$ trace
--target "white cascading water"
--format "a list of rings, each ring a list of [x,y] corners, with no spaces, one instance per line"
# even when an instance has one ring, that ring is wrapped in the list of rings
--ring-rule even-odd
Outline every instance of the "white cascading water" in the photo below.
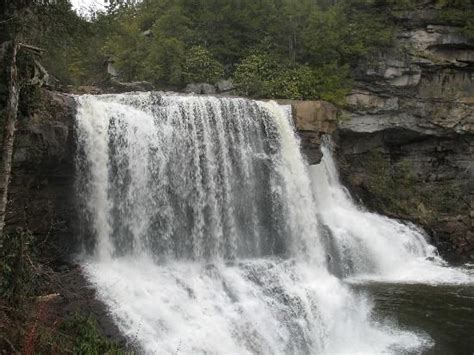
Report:
[[[121,330],[140,352],[163,354],[371,354],[417,351],[432,344],[428,336],[400,330],[390,324],[371,319],[371,303],[365,296],[355,292],[340,278],[373,276],[404,279],[401,263],[424,260],[421,264],[445,270],[425,258],[435,253],[418,230],[383,217],[358,210],[338,182],[336,171],[328,149],[322,164],[309,172],[300,152],[287,109],[271,102],[259,102],[236,98],[185,96],[157,93],[133,93],[129,94],[78,97],[77,127],[77,184],[86,254],[84,269]]]
[[[448,267],[445,261],[440,258],[435,247],[427,243],[427,237],[421,229],[410,223],[405,224],[393,219],[373,213],[368,212],[355,204],[347,190],[340,184],[336,166],[333,158],[331,141],[327,138],[322,146],[323,158],[321,163],[310,167],[310,173],[312,180],[315,199],[319,213],[319,221],[324,227],[327,248],[330,256],[329,262],[331,270],[336,274],[351,281],[376,281],[413,283],[448,284],[468,283],[472,281],[472,277],[462,270]]]

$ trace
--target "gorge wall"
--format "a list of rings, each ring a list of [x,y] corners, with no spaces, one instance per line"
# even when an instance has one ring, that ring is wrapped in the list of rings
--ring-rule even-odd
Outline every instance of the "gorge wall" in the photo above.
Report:
[[[424,226],[442,252],[474,258],[474,43],[461,35],[459,29],[439,20],[437,9],[427,6],[422,9],[401,12],[394,14],[400,26],[393,48],[374,57],[359,65],[356,72],[356,86],[347,99],[347,107],[342,110],[339,126],[336,132],[341,174],[347,186],[370,209],[404,219],[411,220]]]
[[[279,100],[280,104],[291,104],[295,126],[302,141],[302,147],[309,163],[314,164],[321,160],[320,141],[322,134],[333,134],[337,145],[338,161],[342,179],[356,197],[360,199],[368,209],[423,225],[442,252],[474,259],[474,43],[460,35],[458,29],[440,21],[436,10],[428,7],[421,10],[407,11],[395,14],[400,29],[397,34],[394,47],[358,65],[355,70],[356,82],[355,88],[347,98],[347,105],[339,109],[324,101],[305,101]],[[75,104],[73,98],[65,94],[42,91],[40,100],[19,123],[15,146],[13,173],[6,221],[8,228],[27,227],[38,235],[53,235],[60,241],[65,241],[63,250],[66,254],[77,227],[74,223],[74,124]]]

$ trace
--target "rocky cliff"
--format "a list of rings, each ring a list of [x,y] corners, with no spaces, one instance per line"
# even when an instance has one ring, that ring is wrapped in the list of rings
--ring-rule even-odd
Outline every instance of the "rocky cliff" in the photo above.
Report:
[[[474,258],[474,43],[461,35],[459,29],[442,22],[436,9],[428,6],[423,9],[395,13],[399,26],[394,47],[360,64],[356,71],[356,86],[347,99],[347,106],[342,110],[340,123],[336,133],[341,174],[345,182],[357,197],[370,209],[419,223],[425,227],[441,251]]]
[[[67,339],[71,334],[58,334],[57,329],[66,321],[73,323],[77,314],[81,314],[95,324],[97,321],[99,333],[126,349],[125,339],[109,316],[105,305],[96,299],[94,290],[83,275],[82,268],[70,258],[78,249],[78,230],[74,183],[76,146],[74,132],[76,104],[72,96],[67,94],[42,90],[30,101],[26,112],[22,112],[17,125],[12,174],[6,218],[6,232],[14,232],[18,229],[29,229],[35,239],[35,256],[41,263],[35,266],[36,277],[41,280],[36,290],[40,296],[35,298],[36,302],[44,299],[44,313],[42,318],[34,312],[26,316],[41,329],[46,329],[44,334],[50,335],[53,342],[57,339]]]
[[[29,108],[28,116],[19,119],[17,127],[13,159],[12,178],[10,183],[8,207],[6,217],[7,230],[11,230],[19,227],[31,229],[39,238],[53,237],[60,241],[66,239],[64,246],[70,245],[71,237],[74,233],[74,193],[73,189],[75,140],[73,136],[73,128],[75,120],[75,102],[71,96],[43,90]]]

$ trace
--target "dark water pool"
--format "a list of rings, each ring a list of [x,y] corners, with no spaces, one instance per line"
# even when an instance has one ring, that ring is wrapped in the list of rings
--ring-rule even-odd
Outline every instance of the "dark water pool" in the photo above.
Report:
[[[378,283],[374,284],[353,286],[357,290],[368,292],[375,302],[374,317],[388,318],[401,328],[427,334],[434,340],[435,344],[432,348],[422,353],[427,355],[474,354],[474,285],[446,286],[388,284]]]

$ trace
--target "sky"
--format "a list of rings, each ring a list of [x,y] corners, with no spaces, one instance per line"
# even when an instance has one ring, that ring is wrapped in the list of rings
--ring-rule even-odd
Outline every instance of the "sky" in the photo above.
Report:
[[[98,10],[103,9],[105,9],[105,1],[103,0],[71,0],[71,2],[74,8],[77,12],[85,14],[89,12],[90,9]]]

